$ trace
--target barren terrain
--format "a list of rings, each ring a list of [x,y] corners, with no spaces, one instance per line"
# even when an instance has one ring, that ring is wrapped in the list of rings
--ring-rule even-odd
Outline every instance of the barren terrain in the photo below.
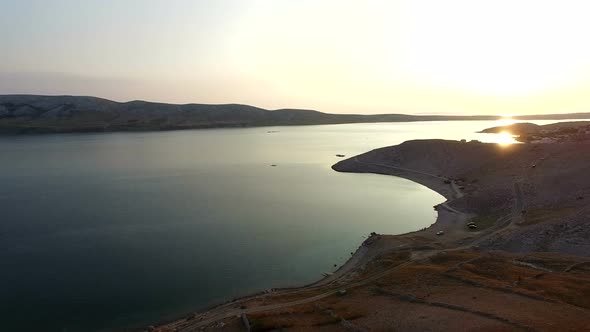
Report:
[[[422,140],[379,149],[340,162],[332,167],[340,172],[367,172],[400,176],[422,184],[444,195],[448,200],[436,207],[439,214],[437,222],[427,229],[403,235],[372,235],[338,272],[313,285],[296,289],[277,289],[237,300],[152,329],[157,331],[244,330],[267,331],[275,330],[378,331],[590,331],[590,232],[587,201],[590,197],[590,159],[586,154],[590,147],[590,141],[572,141],[549,144],[528,144],[502,145],[438,140]]]
[[[334,114],[302,109],[288,109],[268,110],[252,106],[236,104],[170,104],[142,101],[118,102],[100,98],[87,96],[4,95],[0,95],[0,134],[27,134],[77,132],[151,131],[211,128],[301,125],[390,122],[463,120],[498,120],[498,116],[485,115],[469,116],[385,114],[364,115],[360,114]],[[590,119],[590,113],[573,113],[571,114],[551,114],[520,116],[519,119]]]

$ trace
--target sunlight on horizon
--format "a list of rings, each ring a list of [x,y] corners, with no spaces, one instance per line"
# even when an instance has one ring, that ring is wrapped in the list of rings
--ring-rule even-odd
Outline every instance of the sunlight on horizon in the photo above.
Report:
[[[515,120],[510,116],[505,116],[494,122],[494,126],[505,126],[514,124],[520,121]]]
[[[0,93],[26,93],[92,95],[121,101],[140,100],[181,103],[241,103],[267,108],[303,108],[335,113],[526,114],[583,112],[590,109],[590,45],[585,41],[590,22],[585,16],[590,10],[590,3],[579,1],[509,1],[479,2],[463,0],[437,1],[388,1],[346,2],[333,0],[286,2],[258,0],[242,1],[220,0],[215,2],[182,0],[170,1],[148,0],[143,7],[120,1],[87,1],[57,0],[50,3],[9,0],[0,3],[0,39],[5,47],[0,65]],[[24,21],[35,21],[35,29],[14,30]]]
[[[538,1],[498,1],[486,3],[463,0],[429,3],[429,11],[418,5],[413,10],[421,13],[421,18],[415,22],[410,38],[419,42],[415,43],[413,50],[415,56],[410,66],[423,77],[442,85],[472,92],[502,96],[520,96],[534,94],[545,90],[558,89],[585,79],[589,68],[590,46],[583,41],[581,33],[586,15],[590,7],[579,2],[577,11],[570,11],[572,3],[564,2],[558,7],[554,3]],[[457,6],[463,10],[457,11]]]

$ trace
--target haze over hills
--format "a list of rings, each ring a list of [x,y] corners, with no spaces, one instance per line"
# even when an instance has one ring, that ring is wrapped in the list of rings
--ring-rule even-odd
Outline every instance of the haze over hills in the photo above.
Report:
[[[170,104],[141,101],[119,102],[88,96],[0,95],[0,133],[9,134],[39,133],[123,131],[162,130],[234,127],[245,127],[287,125],[306,125],[385,122],[468,120],[492,120],[500,117],[491,115],[468,116],[456,115],[422,115],[388,114],[367,115],[355,114],[330,114],[312,110],[290,109],[268,110],[247,105],[231,104],[212,105],[206,104]],[[573,113],[518,116],[514,119],[555,119],[590,118],[590,113]]]

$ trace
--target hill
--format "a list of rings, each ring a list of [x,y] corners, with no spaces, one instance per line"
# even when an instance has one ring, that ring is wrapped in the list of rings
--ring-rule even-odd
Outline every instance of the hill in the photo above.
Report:
[[[96,97],[80,96],[4,95],[0,95],[0,133],[9,134],[36,133],[124,131],[166,130],[208,128],[269,126],[284,125],[308,125],[354,123],[464,120],[495,120],[498,116],[449,116],[390,114],[369,115],[351,114],[330,114],[312,110],[290,109],[268,110],[247,105],[231,104],[212,105],[206,104],[168,104],[143,101],[117,102]],[[590,113],[525,116],[521,119],[549,119],[590,118]]]

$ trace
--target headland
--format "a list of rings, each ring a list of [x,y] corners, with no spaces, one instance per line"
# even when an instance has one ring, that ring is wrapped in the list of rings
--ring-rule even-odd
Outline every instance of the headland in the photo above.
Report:
[[[428,228],[403,235],[372,234],[346,264],[335,273],[314,284],[295,289],[275,289],[224,304],[151,329],[157,331],[205,331],[284,330],[311,331],[425,330],[554,331],[581,331],[590,328],[590,221],[587,201],[590,197],[590,160],[585,153],[590,150],[590,137],[556,142],[503,145],[441,140],[417,140],[375,150],[341,161],[332,167],[339,172],[374,173],[407,178],[439,192],[447,201],[435,207],[438,212],[437,221]]]

